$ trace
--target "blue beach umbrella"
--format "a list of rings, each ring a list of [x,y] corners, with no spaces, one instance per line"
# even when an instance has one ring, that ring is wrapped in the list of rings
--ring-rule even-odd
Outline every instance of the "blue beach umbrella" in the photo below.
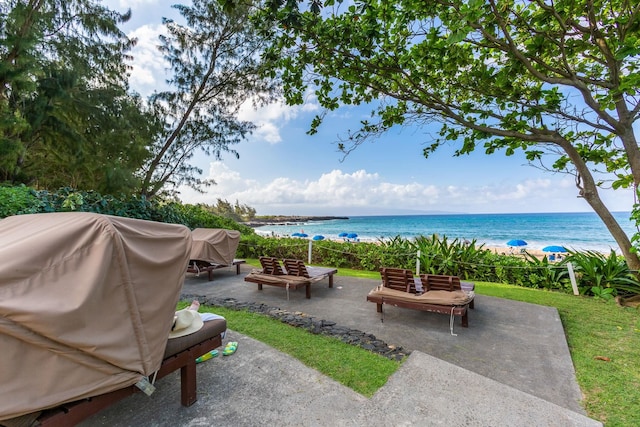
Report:
[[[304,233],[298,233],[298,237],[304,238],[308,237],[308,234]]]
[[[315,235],[313,238],[314,241],[324,240],[325,237],[321,235]]]
[[[567,249],[562,246],[554,245],[550,245],[552,246],[547,246],[542,249],[542,251],[546,252],[557,253],[564,253],[568,252]]]
[[[358,237],[359,236],[355,233],[348,233],[346,237],[350,239],[354,239]]]
[[[519,239],[514,239],[507,242],[508,247],[509,246],[526,246],[527,244],[527,242],[523,240]]]
[[[291,237],[301,237],[301,233],[297,232],[293,233],[292,232]]]
[[[341,233],[337,236],[340,237],[347,237],[348,235],[348,233],[344,232]]]

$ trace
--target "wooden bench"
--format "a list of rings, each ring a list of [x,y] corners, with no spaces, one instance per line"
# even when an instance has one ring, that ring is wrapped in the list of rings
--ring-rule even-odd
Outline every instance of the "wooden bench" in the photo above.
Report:
[[[382,285],[370,292],[367,296],[367,301],[376,303],[378,312],[383,314],[383,303],[398,307],[443,314],[460,317],[462,327],[468,327],[468,310],[473,300],[472,296],[470,302],[467,297],[458,302],[446,303],[446,292],[450,292],[457,297],[463,296],[459,278],[452,276],[445,276],[423,275],[416,281],[411,270],[390,268],[382,268],[380,271],[382,279]],[[437,302],[429,302],[430,291]],[[425,290],[422,294],[417,290],[416,286]]]
[[[303,287],[305,288],[305,295],[308,300],[311,296],[311,284],[328,277],[329,279],[329,288],[333,287],[333,275],[337,273],[337,269],[321,267],[306,267],[302,261],[289,259],[282,261],[286,264],[284,268],[276,257],[259,257],[262,267],[262,271],[253,271],[244,278],[245,282],[250,282],[258,284],[258,290],[262,290],[264,285],[268,285],[280,287],[287,289],[287,296],[290,289],[296,290]]]
[[[222,334],[226,329],[226,320],[214,320],[205,322],[203,327],[198,332],[182,337],[168,340],[162,364],[156,375],[156,379],[162,378],[180,368],[181,394],[181,404],[187,407],[192,405],[197,399],[196,362],[196,358],[212,350],[222,346]],[[75,425],[124,398],[140,391],[137,386],[133,385],[128,387],[90,398],[64,404],[54,408],[42,411],[36,419],[35,425],[55,427],[66,427]]]

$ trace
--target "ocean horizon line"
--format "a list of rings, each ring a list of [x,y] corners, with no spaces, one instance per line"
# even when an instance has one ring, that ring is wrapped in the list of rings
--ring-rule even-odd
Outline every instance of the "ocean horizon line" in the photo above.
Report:
[[[349,219],[338,219],[285,224],[270,224],[261,226],[255,229],[259,234],[286,237],[296,233],[308,234],[310,238],[318,235],[331,239],[340,239],[341,233],[356,234],[359,241],[378,241],[399,237],[411,239],[416,237],[437,235],[452,240],[467,240],[494,247],[506,247],[509,240],[516,239],[525,240],[531,249],[540,249],[552,245],[560,245],[573,250],[593,250],[601,252],[619,251],[618,245],[595,212],[552,212],[554,213],[449,214],[373,215],[348,216]],[[627,235],[631,237],[637,231],[627,216],[628,212],[621,211],[612,213]]]

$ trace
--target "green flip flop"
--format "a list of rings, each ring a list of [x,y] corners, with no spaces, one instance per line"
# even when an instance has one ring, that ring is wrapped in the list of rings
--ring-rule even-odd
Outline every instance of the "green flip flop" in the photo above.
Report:
[[[196,359],[196,363],[201,363],[205,361],[218,356],[218,350],[213,350],[197,358]]]
[[[228,342],[223,351],[223,356],[228,356],[234,354],[237,349],[238,345],[238,343],[236,342]]]

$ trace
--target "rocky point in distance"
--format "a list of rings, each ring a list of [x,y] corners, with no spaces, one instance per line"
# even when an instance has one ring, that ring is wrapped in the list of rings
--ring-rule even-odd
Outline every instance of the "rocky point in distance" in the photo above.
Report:
[[[250,221],[242,223],[250,227],[258,227],[268,225],[274,225],[278,224],[283,225],[292,225],[315,221],[340,220],[348,220],[350,217],[334,216],[261,216],[254,218]]]

